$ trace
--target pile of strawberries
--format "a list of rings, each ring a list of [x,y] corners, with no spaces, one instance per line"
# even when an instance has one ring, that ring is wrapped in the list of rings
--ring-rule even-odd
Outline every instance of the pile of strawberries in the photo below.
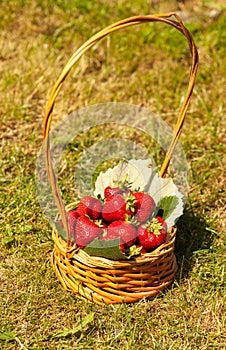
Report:
[[[84,248],[95,239],[102,240],[113,240],[119,237],[120,247],[121,251],[127,255],[131,255],[132,250],[137,252],[133,255],[148,253],[166,241],[167,226],[163,218],[157,212],[156,204],[150,195],[141,191],[131,191],[128,186],[118,187],[113,187],[107,186],[104,191],[104,201],[92,196],[84,196],[76,207],[68,212],[68,221],[70,233],[70,240],[75,243],[79,248]]]

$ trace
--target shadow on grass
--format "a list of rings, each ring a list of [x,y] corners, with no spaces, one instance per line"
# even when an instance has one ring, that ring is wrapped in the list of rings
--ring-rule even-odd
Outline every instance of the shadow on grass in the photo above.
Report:
[[[176,241],[175,246],[175,253],[179,267],[180,278],[185,278],[194,265],[194,261],[192,258],[195,251],[206,249],[208,250],[211,246],[214,238],[213,230],[206,221],[189,210],[185,210],[184,214],[177,223],[177,228],[178,228]]]

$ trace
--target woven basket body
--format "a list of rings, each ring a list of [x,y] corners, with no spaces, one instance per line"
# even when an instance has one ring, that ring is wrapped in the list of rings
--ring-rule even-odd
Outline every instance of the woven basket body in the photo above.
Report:
[[[168,230],[166,242],[152,252],[140,256],[132,259],[117,261],[99,257],[90,256],[82,250],[72,245],[69,240],[65,241],[53,230],[54,249],[52,255],[52,261],[55,273],[58,279],[66,290],[69,290],[93,302],[101,304],[104,303],[110,304],[135,302],[143,298],[154,296],[171,284],[174,279],[177,269],[177,265],[174,253],[174,247],[176,232],[176,228],[172,227]],[[198,53],[191,35],[177,15],[173,13],[149,16],[140,16],[132,17],[116,23],[102,30],[91,38],[74,53],[64,68],[59,78],[53,88],[49,98],[46,110],[44,122],[44,151],[47,173],[52,189],[53,195],[68,237],[69,237],[69,229],[67,219],[67,210],[64,205],[53,168],[51,157],[49,135],[53,109],[57,97],[65,79],[73,66],[83,54],[95,44],[95,43],[114,31],[145,22],[160,22],[172,26],[181,32],[186,38],[188,42],[192,57],[192,64],[191,68],[188,88],[177,121],[174,131],[174,136],[160,171],[160,176],[164,177],[166,173],[174,148],[180,135],[189,101],[192,93],[198,64]]]
[[[64,288],[79,294],[92,302],[99,303],[103,302],[107,304],[135,302],[143,298],[157,295],[161,291],[171,284],[177,270],[177,265],[174,253],[174,245],[176,228],[171,228],[168,232],[166,242],[158,248],[152,253],[148,253],[134,259],[129,260],[115,261],[108,259],[90,256],[81,250],[75,253],[72,248],[71,254],[67,249],[67,244],[59,236],[57,232],[53,231],[54,249],[52,255],[52,261],[57,277],[61,282]]]

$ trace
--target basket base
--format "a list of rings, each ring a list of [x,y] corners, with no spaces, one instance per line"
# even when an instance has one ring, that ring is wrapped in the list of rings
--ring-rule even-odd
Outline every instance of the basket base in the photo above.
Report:
[[[60,238],[57,232],[53,231],[54,247],[51,258],[54,270],[58,279],[66,290],[68,290],[94,303],[101,304],[131,303],[146,298],[155,296],[166,288],[173,282],[177,269],[177,264],[174,252],[174,245],[176,230],[175,226],[168,231],[167,241],[153,252],[141,256],[130,260],[115,261],[103,258],[90,256],[82,250],[71,252],[67,250],[66,242]]]

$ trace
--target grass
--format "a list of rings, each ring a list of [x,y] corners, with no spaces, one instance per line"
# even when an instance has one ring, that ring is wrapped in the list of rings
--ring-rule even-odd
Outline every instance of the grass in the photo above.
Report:
[[[223,1],[163,1],[146,3],[139,1],[132,5],[125,0],[108,2],[78,1],[71,2],[51,0],[47,2],[42,0],[24,1],[7,0],[0,5],[1,30],[0,41],[0,95],[1,131],[0,262],[0,349],[8,349],[157,349],[189,350],[226,349],[225,320],[225,287],[224,283],[225,253],[225,160],[225,74],[226,68],[225,53],[225,7]],[[96,307],[64,291],[54,275],[49,259],[53,246],[50,226],[43,216],[36,196],[35,173],[37,155],[42,143],[42,121],[47,98],[56,79],[72,53],[91,35],[108,24],[131,15],[166,12],[170,10],[182,11],[187,26],[194,35],[200,54],[200,63],[196,86],[181,138],[189,166],[189,196],[183,217],[179,220],[176,247],[176,254],[180,269],[172,286],[154,299],[141,301],[135,304]],[[56,104],[53,124],[61,120],[62,116],[76,109],[100,102],[117,101],[141,105],[162,116],[170,125],[174,124],[182,94],[186,88],[189,65],[189,59],[184,40],[172,30],[153,24],[116,33],[96,47],[80,61],[70,74]],[[102,133],[92,130],[78,137],[70,149],[78,152],[75,158],[97,141],[101,140]],[[62,174],[63,193],[67,199],[74,190],[72,182],[65,182]],[[73,157],[66,162],[65,174],[71,176],[70,167]],[[148,141],[141,135],[134,135],[137,140]]]

